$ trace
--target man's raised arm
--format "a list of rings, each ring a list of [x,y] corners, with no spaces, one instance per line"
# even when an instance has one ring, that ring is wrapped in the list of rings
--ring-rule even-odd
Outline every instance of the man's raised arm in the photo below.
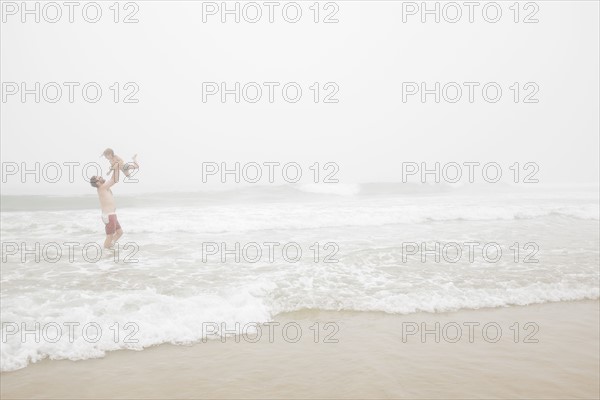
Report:
[[[114,184],[118,182],[118,180],[115,180],[115,176],[116,172],[114,170],[113,173],[110,179],[106,181],[102,184],[101,188],[106,189],[110,189]]]

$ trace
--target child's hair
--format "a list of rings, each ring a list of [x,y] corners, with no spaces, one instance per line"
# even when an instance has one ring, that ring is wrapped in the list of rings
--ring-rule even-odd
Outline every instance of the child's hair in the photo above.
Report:
[[[111,148],[107,148],[103,153],[104,156],[112,156],[110,157],[114,156],[114,152]]]
[[[97,188],[97,184],[98,178],[97,176],[93,176],[92,178],[91,176],[90,182],[91,186]]]

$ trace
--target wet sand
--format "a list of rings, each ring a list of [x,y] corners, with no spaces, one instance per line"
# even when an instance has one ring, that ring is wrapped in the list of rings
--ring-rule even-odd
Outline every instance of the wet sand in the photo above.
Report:
[[[119,351],[108,353],[104,358],[80,361],[60,360],[44,360],[20,370],[1,374],[1,395],[2,399],[25,398],[81,399],[92,398],[364,398],[589,398],[600,398],[599,301],[578,301],[516,307],[459,311],[454,313],[395,315],[377,313],[304,311],[278,315],[272,333],[264,326],[261,338],[228,337],[224,343],[217,339],[190,345],[162,345],[140,351]],[[298,325],[303,331],[295,343]],[[429,330],[425,337],[421,336],[422,327]],[[285,337],[282,327],[290,323]]]

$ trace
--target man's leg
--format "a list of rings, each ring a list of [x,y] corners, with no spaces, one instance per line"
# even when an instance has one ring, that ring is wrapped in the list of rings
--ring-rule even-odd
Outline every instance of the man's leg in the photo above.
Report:
[[[113,215],[109,215],[108,218],[108,222],[106,222],[105,227],[106,238],[104,244],[104,248],[106,249],[110,249],[112,245],[113,236],[114,236],[116,230],[116,226],[115,219]]]
[[[104,248],[107,249],[111,249],[113,240],[114,234],[107,234],[104,244]]]
[[[119,228],[113,236],[112,239],[112,245],[114,245],[119,239],[123,234],[123,233],[122,229]]]

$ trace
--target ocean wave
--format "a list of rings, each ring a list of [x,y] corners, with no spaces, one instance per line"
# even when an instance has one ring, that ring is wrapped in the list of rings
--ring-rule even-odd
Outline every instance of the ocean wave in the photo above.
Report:
[[[559,187],[538,185],[525,187],[505,184],[482,185],[430,184],[387,182],[385,183],[304,183],[281,185],[224,185],[191,192],[180,191],[137,193],[120,193],[118,185],[114,190],[119,207],[156,208],[176,206],[187,207],[201,207],[213,205],[282,202],[307,202],[324,200],[335,201],[353,198],[368,201],[382,198],[409,199],[420,202],[422,196],[446,198],[465,196],[475,197],[480,199],[491,198],[503,199],[520,198],[530,202],[541,200],[572,201],[583,200],[598,203],[598,186],[579,186]],[[0,205],[2,212],[23,211],[47,211],[92,210],[98,208],[97,195],[91,191],[81,195],[2,195]]]
[[[119,220],[127,234],[212,234],[269,230],[296,230],[341,227],[363,227],[402,224],[417,224],[427,222],[468,221],[494,221],[523,220],[548,217],[564,217],[585,220],[600,220],[600,212],[596,204],[565,205],[561,204],[522,205],[433,203],[417,205],[413,204],[397,204],[386,200],[386,204],[374,202],[366,204],[362,202],[328,203],[312,203],[300,205],[273,204],[263,205],[241,205],[236,207],[214,206],[199,208],[127,208],[118,210]],[[103,229],[99,212],[79,211],[31,212],[13,212],[1,214],[2,233],[7,239],[25,231],[27,236],[47,236],[60,232],[68,236],[91,235]]]
[[[0,367],[1,371],[11,371],[23,368],[44,358],[78,360],[103,357],[106,352],[122,349],[141,350],[147,347],[165,343],[178,344],[192,344],[208,336],[203,331],[203,323],[223,323],[231,330],[236,324],[267,323],[280,313],[311,309],[334,311],[377,311],[395,314],[408,314],[418,312],[446,312],[459,310],[534,304],[547,302],[598,299],[598,287],[576,287],[560,283],[547,284],[537,283],[525,287],[509,289],[461,289],[449,284],[444,289],[411,293],[349,296],[343,299],[314,294],[300,299],[293,296],[277,299],[264,295],[274,286],[266,284],[248,288],[233,290],[225,294],[200,294],[182,297],[162,294],[151,288],[127,292],[90,293],[82,292],[57,292],[52,294],[53,300],[37,304],[31,299],[21,299],[3,312],[2,325],[6,339],[2,346]],[[40,323],[38,330],[53,338],[57,336],[56,325],[62,328],[62,334],[57,341],[35,340],[32,333],[22,341],[20,332],[10,335],[6,330],[24,327],[33,331],[36,323]],[[84,338],[83,327],[87,324],[92,327]],[[67,333],[69,324],[74,327],[71,336]],[[121,339],[115,340],[117,330]],[[94,323],[102,329],[97,332]],[[130,334],[128,341],[123,339]]]

